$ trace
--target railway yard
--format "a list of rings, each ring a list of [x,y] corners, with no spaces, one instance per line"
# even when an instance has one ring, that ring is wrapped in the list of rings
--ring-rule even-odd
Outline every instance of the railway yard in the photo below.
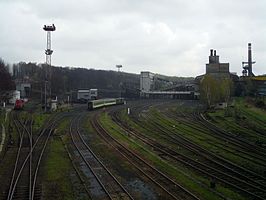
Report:
[[[87,105],[77,105],[52,113],[43,113],[36,105],[28,103],[22,111],[13,110],[7,114],[4,145],[0,154],[0,199],[28,199],[32,200],[43,199],[158,199],[201,199],[214,200],[218,199],[261,200],[266,199],[266,112],[260,109],[243,99],[237,98],[233,106],[225,110],[215,110],[207,111],[196,100],[132,100],[125,104],[87,110]],[[1,112],[1,118],[2,122],[5,117]]]

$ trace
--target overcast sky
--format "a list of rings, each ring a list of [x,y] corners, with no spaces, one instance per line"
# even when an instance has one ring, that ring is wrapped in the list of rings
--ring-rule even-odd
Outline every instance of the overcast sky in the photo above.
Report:
[[[0,0],[0,55],[6,62],[11,63],[22,61],[40,63],[45,61],[44,50],[46,46],[46,34],[42,29],[44,23],[48,25],[54,23],[57,29],[52,34],[52,48],[54,52],[52,56],[52,64],[58,66],[67,66],[84,67],[98,69],[116,70],[115,66],[119,64],[123,65],[122,71],[137,73],[144,70],[174,76],[195,76],[205,73],[205,65],[208,61],[209,48],[217,49],[217,53],[220,57],[220,62],[230,62],[230,72],[236,72],[240,75],[242,68],[241,61],[247,61],[247,43],[252,42],[253,57],[256,62],[253,69],[254,74],[261,74],[266,73],[266,0],[137,0],[47,0],[43,1],[33,0]]]

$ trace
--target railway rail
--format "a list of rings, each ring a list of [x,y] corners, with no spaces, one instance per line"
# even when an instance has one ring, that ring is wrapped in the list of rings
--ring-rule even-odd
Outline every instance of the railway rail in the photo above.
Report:
[[[96,115],[92,121],[91,120],[92,125],[99,135],[104,141],[115,149],[129,162],[145,176],[149,179],[166,194],[168,195],[168,198],[177,199],[199,199],[199,198],[169,177],[165,174],[160,171],[153,166],[142,158],[136,153],[128,148],[123,144],[116,139],[111,135],[105,129],[100,123],[97,118],[97,116]]]
[[[262,176],[227,160],[211,152],[210,152],[195,144],[180,135],[173,133],[173,130],[164,128],[159,124],[154,123],[150,118],[149,121],[149,125],[154,128],[152,130],[156,129],[160,132],[160,136],[165,138],[174,143],[178,144],[196,154],[202,157],[198,161],[204,161],[199,163],[195,163],[195,159],[190,162],[186,163],[199,169],[197,171],[201,171],[208,174],[209,177],[214,177],[221,182],[227,185],[231,185],[231,187],[256,199],[265,199],[265,187],[266,179]],[[155,150],[157,145],[157,151],[160,151],[159,155],[160,155],[164,158],[170,158],[169,153],[180,158],[180,155],[177,156],[176,152],[171,151],[174,149],[166,148],[160,144],[156,143],[150,138],[142,138],[142,142],[151,142]],[[132,119],[146,130],[148,126],[142,126],[143,125],[141,120]],[[145,112],[145,118],[149,117],[148,116],[147,112]],[[136,114],[132,117],[141,116],[138,114]],[[136,130],[128,129],[133,132]],[[138,108],[139,112],[141,111],[141,108]],[[205,126],[204,128],[208,130]],[[200,167],[197,166],[200,165]],[[205,168],[202,167],[205,166]]]
[[[82,118],[82,114],[73,118],[69,129],[70,136],[73,143],[80,156],[81,156],[86,165],[90,170],[95,180],[98,184],[98,189],[100,188],[104,194],[105,194],[108,199],[133,199],[133,198],[125,188],[96,155],[92,150],[87,144],[83,138],[80,132],[79,127],[80,121]],[[92,179],[92,177],[89,178]],[[92,181],[94,180],[89,180]],[[99,197],[94,197],[97,198]],[[105,197],[100,197],[103,198]]]
[[[227,185],[229,185],[256,198],[261,199],[265,198],[266,188],[265,184],[266,180],[262,177],[253,175],[252,173],[252,177],[248,177],[221,163],[214,160],[210,159],[204,153],[204,160],[200,162],[200,161],[193,159],[174,150],[150,138],[149,138],[142,134],[136,131],[131,129],[126,125],[121,122],[118,117],[116,112],[112,114],[112,119],[125,130],[131,135],[132,135],[146,144],[150,146],[155,150],[161,154],[162,158],[167,157],[177,161],[199,172],[215,179]],[[258,181],[258,177],[259,179],[261,182]],[[196,153],[196,151],[193,152]]]
[[[172,141],[195,153],[196,154],[204,157],[206,163],[205,168],[202,162],[196,165],[198,169],[201,166],[202,171],[205,171],[209,176],[213,177],[226,185],[228,185],[248,195],[253,198],[258,199],[265,199],[266,190],[265,189],[265,178],[253,172],[242,167],[238,166],[227,160],[218,156],[211,152],[190,141],[184,137],[175,133],[172,129],[168,129],[165,127],[163,127],[158,123],[154,121],[150,120],[149,123],[158,130],[166,136]],[[220,162],[213,162],[212,159],[214,158],[220,160]],[[241,170],[245,174],[237,173],[236,169]],[[234,168],[228,166],[224,164],[233,165]],[[211,165],[214,168],[210,168]],[[219,169],[215,171],[213,169]],[[224,170],[224,173],[220,173]],[[150,115],[148,114],[146,117]]]
[[[266,154],[265,149],[262,148],[248,142],[240,138],[228,133],[228,132],[218,127],[209,121],[200,113],[194,113],[194,119],[197,119],[202,125],[206,127],[212,131],[217,135],[225,138],[229,141],[235,145],[236,145],[245,149],[249,152],[255,152],[251,155],[256,157],[262,160],[265,162],[266,162]]]
[[[19,144],[16,161],[14,166],[13,173],[9,186],[8,192],[6,196],[6,200],[19,199],[27,199],[34,200],[41,199],[41,188],[39,184],[37,184],[38,174],[39,170],[41,166],[41,161],[49,139],[58,120],[60,120],[61,116],[56,116],[48,121],[42,128],[39,132],[39,135],[34,138],[33,136],[32,127],[33,120],[31,119],[25,124],[21,122],[18,118],[14,119],[15,125],[19,134]]]
[[[214,127],[215,125],[212,126],[207,124],[209,122],[205,122],[203,121],[207,119],[201,119],[201,121],[199,121],[198,116],[196,118],[194,113],[193,116],[186,114],[182,113],[178,113],[182,116],[181,117],[177,117],[169,113],[167,114],[163,114],[166,116],[179,121],[185,124],[185,125],[206,135],[210,135],[214,137],[219,140],[221,140],[217,143],[211,145],[222,149],[224,149],[223,150],[249,161],[258,165],[263,166],[266,168],[266,158],[265,160],[266,155],[264,155],[263,150],[259,150],[257,146],[250,144],[249,143],[249,148],[245,147],[246,143],[242,144],[241,142],[235,142],[237,138],[231,135],[230,137],[229,133],[221,133],[221,131],[218,127]],[[254,149],[258,149],[255,152]]]

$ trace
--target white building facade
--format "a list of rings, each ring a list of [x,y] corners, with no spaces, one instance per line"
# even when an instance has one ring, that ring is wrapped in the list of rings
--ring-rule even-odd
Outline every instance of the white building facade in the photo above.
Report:
[[[146,71],[142,72],[141,71],[140,78],[140,91],[143,92],[147,92],[152,90],[154,82],[154,74],[150,72]]]

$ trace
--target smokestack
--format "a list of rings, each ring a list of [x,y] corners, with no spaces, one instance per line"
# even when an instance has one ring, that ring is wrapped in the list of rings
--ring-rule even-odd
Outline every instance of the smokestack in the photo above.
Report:
[[[216,56],[216,50],[214,50],[214,56]]]
[[[252,54],[251,43],[248,43],[248,75],[251,76],[252,76],[253,72],[252,74],[252,63],[253,65],[252,60]]]
[[[213,56],[213,49],[211,49],[210,52],[210,56]]]
[[[248,61],[246,62],[242,62],[242,66],[244,70],[245,74],[244,72],[244,75],[252,76],[255,76],[252,71],[252,65],[256,63],[253,61],[252,60],[252,52],[251,43],[248,43]]]
[[[252,56],[251,43],[248,43],[248,60],[249,64],[252,63]]]

